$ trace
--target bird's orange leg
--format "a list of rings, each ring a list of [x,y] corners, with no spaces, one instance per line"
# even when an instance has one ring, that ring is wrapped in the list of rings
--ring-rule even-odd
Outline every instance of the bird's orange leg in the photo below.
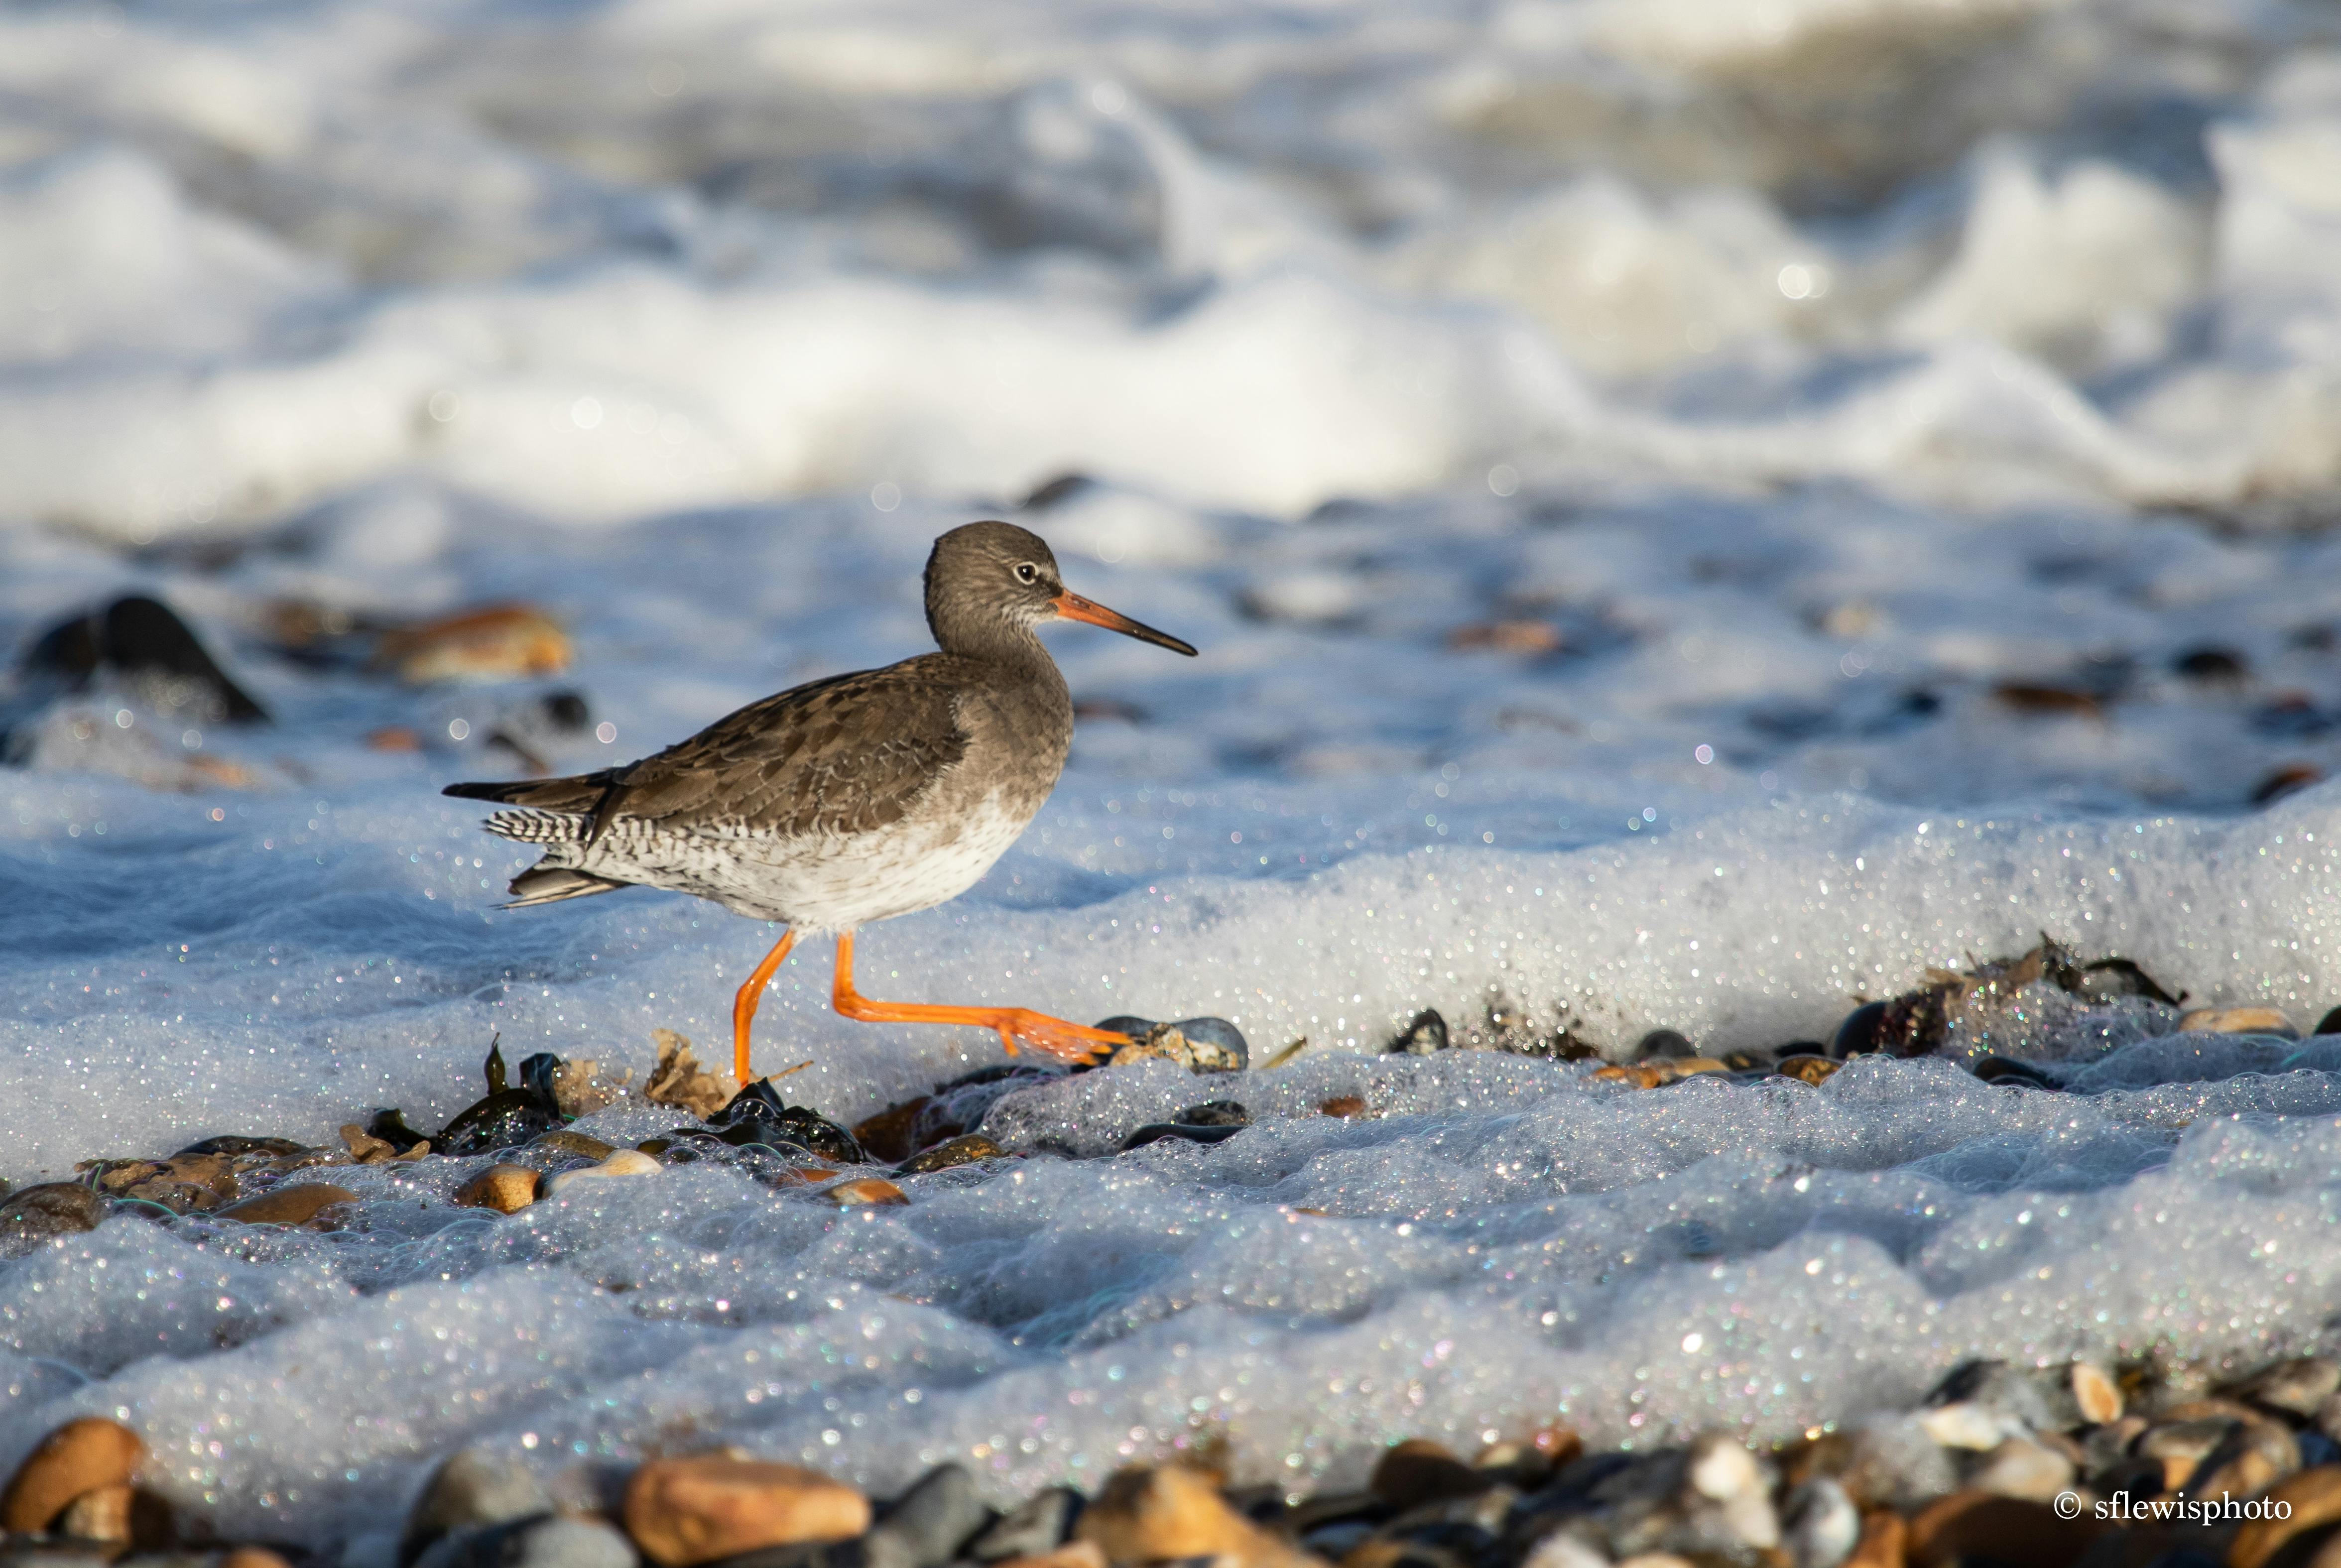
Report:
[[[766,986],[792,947],[796,933],[787,929],[736,994],[733,1013],[735,1057],[735,1081],[743,1088],[750,1081],[751,1027]]]
[[[853,934],[850,930],[839,934],[832,1001],[836,1012],[857,1020],[971,1025],[994,1029],[1010,1055],[1017,1054],[1020,1043],[1068,1061],[1086,1061],[1130,1041],[1126,1035],[1080,1025],[1021,1008],[886,1002],[864,998],[854,990],[852,976]]]

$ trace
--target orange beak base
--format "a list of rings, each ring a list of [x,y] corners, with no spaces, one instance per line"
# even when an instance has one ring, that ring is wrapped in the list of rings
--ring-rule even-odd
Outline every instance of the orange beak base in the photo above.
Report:
[[[1068,591],[1051,601],[1061,618],[1099,626],[1193,658],[1198,650],[1189,643],[1127,617],[1115,610]]]

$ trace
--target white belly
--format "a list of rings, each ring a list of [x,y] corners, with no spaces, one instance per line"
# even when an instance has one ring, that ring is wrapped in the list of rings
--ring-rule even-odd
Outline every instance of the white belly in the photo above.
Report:
[[[692,893],[752,918],[783,921],[806,931],[836,931],[932,907],[968,890],[997,861],[1028,825],[1031,816],[1005,810],[994,795],[949,819],[915,818],[863,836],[783,839],[713,832],[665,836],[653,842],[609,846],[608,874],[631,881]],[[583,868],[602,871],[593,854]]]

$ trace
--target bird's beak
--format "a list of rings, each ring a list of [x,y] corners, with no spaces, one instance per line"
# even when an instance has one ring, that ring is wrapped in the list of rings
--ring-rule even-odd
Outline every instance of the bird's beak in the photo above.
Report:
[[[1060,617],[1096,625],[1193,658],[1198,650],[1187,642],[1137,621],[1112,610],[1072,593],[1065,591],[1051,602]]]

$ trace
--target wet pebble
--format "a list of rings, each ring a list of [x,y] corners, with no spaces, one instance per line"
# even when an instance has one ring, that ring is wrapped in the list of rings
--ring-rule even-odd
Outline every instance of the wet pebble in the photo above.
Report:
[[[463,1449],[448,1456],[435,1467],[406,1513],[398,1548],[398,1561],[403,1568],[414,1563],[433,1543],[456,1531],[506,1523],[551,1512],[553,1503],[532,1471],[518,1463],[479,1449]]]
[[[1095,1545],[1111,1563],[1146,1563],[1172,1559],[1217,1558],[1228,1568],[1302,1568],[1310,1560],[1281,1539],[1263,1530],[1231,1507],[1213,1482],[1200,1472],[1175,1466],[1126,1469],[1111,1476],[1076,1524],[1076,1538]]]
[[[1238,1071],[1248,1066],[1248,1047],[1239,1029],[1227,1019],[1206,1017],[1163,1024],[1131,1016],[1118,1016],[1102,1021],[1096,1027],[1130,1036],[1132,1043],[1115,1048],[1104,1065],[1120,1066],[1143,1060],[1168,1059],[1196,1073]]]
[[[2281,1009],[2263,1007],[2236,1007],[2196,1009],[2183,1014],[2177,1026],[2181,1032],[2272,1035],[2289,1039],[2300,1038],[2298,1029]]]
[[[462,1206],[488,1208],[508,1215],[536,1202],[542,1176],[533,1167],[500,1162],[484,1169],[466,1181],[453,1196],[451,1202]]]
[[[1809,1055],[1798,1055],[1783,1058],[1778,1063],[1776,1071],[1780,1075],[1816,1087],[1825,1081],[1838,1070],[1841,1063],[1823,1057]]]
[[[822,1196],[838,1207],[906,1205],[910,1200],[898,1186],[882,1178],[867,1177],[845,1181],[824,1189]]]
[[[1637,1062],[1696,1058],[1700,1054],[1690,1038],[1669,1027],[1649,1030],[1637,1044],[1631,1058]]]
[[[548,1198],[558,1196],[578,1184],[614,1178],[644,1176],[656,1174],[664,1167],[657,1157],[635,1149],[618,1149],[595,1165],[563,1171],[546,1179],[542,1185],[543,1195]]]
[[[967,1547],[967,1556],[985,1563],[1038,1556],[1055,1550],[1066,1541],[1085,1502],[1081,1494],[1066,1486],[1054,1486],[1041,1490],[981,1531]]]
[[[105,1200],[88,1187],[78,1183],[46,1183],[25,1187],[0,1203],[0,1248],[35,1242],[49,1237],[94,1230],[107,1212]]]
[[[991,1513],[977,1494],[972,1478],[963,1467],[951,1463],[931,1470],[895,1502],[862,1540],[863,1568],[940,1568],[958,1556],[961,1549],[986,1523]]]
[[[605,1160],[617,1147],[608,1142],[563,1127],[544,1133],[533,1140],[529,1146],[552,1153],[597,1161]]]
[[[389,631],[380,639],[370,663],[374,668],[393,672],[405,682],[421,685],[444,681],[518,679],[565,670],[572,658],[569,639],[561,626],[542,610],[519,602],[486,606]]]
[[[627,1484],[622,1506],[624,1527],[643,1553],[663,1568],[688,1568],[768,1547],[851,1540],[869,1530],[872,1506],[862,1492],[814,1472],[782,1464],[722,1455],[652,1460],[639,1466]]]
[[[339,1206],[355,1203],[358,1196],[348,1189],[326,1183],[304,1183],[279,1186],[215,1211],[215,1217],[243,1224],[270,1224],[292,1227],[315,1225],[330,1218],[325,1211]]]
[[[897,1176],[921,1175],[1001,1156],[1003,1151],[992,1139],[981,1134],[965,1134],[922,1150],[902,1162],[894,1171]]]
[[[2282,1361],[2250,1378],[2237,1390],[2245,1400],[2303,1418],[2312,1418],[2341,1388],[2341,1365],[2326,1357],[2314,1356]]]
[[[117,1422],[95,1416],[74,1420],[52,1431],[21,1463],[0,1494],[0,1532],[30,1533],[49,1529],[76,1498],[97,1489],[127,1484],[146,1450],[139,1435]]]
[[[782,1104],[770,1079],[760,1079],[741,1089],[710,1121],[724,1142],[739,1146],[762,1143],[769,1146],[798,1146],[822,1158],[841,1164],[862,1164],[869,1160],[866,1152],[851,1133],[806,1108]]]

